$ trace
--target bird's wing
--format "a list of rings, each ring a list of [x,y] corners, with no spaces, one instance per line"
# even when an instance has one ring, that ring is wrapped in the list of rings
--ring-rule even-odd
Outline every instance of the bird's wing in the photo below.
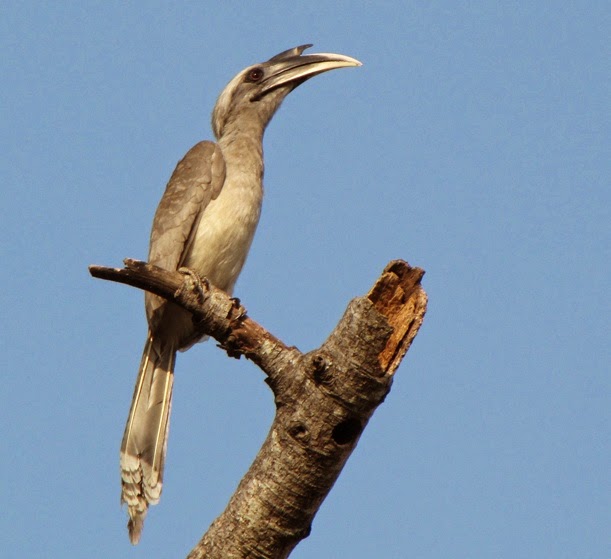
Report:
[[[168,183],[165,191],[156,211],[150,236],[149,263],[168,270],[177,270],[193,239],[200,219],[208,204],[220,194],[225,178],[225,164],[222,153],[218,145],[209,141],[202,141],[191,148],[177,165]],[[150,318],[164,301],[163,299],[147,294],[147,314]]]
[[[176,270],[188,248],[198,221],[209,202],[217,197],[222,187],[225,177],[225,163],[220,148],[214,142],[204,141],[193,146],[178,164],[171,177],[155,214],[150,239],[149,262],[168,270]]]

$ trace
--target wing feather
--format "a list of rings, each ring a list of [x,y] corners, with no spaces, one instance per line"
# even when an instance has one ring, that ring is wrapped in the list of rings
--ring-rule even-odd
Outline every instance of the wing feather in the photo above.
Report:
[[[225,165],[221,150],[214,142],[202,141],[191,148],[178,164],[171,177],[155,214],[150,239],[149,262],[168,270],[176,270],[188,248],[195,226],[211,200],[215,199],[219,194],[225,179]]]
[[[156,211],[150,236],[149,263],[168,270],[175,270],[179,268],[194,238],[198,223],[209,203],[219,195],[224,183],[226,171],[223,155],[218,145],[209,141],[202,141],[191,148],[177,165],[169,181]],[[147,315],[150,321],[160,307],[164,304],[166,300],[146,292],[146,305]]]

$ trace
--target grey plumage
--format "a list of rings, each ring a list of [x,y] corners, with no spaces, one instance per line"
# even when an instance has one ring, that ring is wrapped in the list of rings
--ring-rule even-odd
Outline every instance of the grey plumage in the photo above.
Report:
[[[200,142],[192,148],[178,164],[167,186],[154,218],[150,241],[149,262],[169,270],[188,267],[230,294],[246,259],[259,218],[263,192],[263,160],[262,139],[266,127],[283,100],[293,89],[314,75],[337,68],[361,65],[356,59],[329,53],[302,55],[303,51],[311,45],[303,45],[283,52],[264,63],[249,67],[234,77],[220,94],[212,114],[212,126],[217,142]],[[121,448],[122,502],[128,505],[130,541],[138,543],[149,504],[157,504],[160,498],[167,442],[176,351],[186,349],[199,340],[189,313],[156,295],[146,293],[145,304],[149,329]]]

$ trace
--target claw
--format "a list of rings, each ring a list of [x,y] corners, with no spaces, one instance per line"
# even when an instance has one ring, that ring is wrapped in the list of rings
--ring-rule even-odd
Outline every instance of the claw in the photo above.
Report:
[[[210,290],[210,282],[206,277],[202,277],[190,268],[182,267],[177,270],[185,276],[185,280],[179,289],[176,291],[175,296],[179,296],[184,290],[194,291],[197,295],[199,304],[203,304],[206,299]]]

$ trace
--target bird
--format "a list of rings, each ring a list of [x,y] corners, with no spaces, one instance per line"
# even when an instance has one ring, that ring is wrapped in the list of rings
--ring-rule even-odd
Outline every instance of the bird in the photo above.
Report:
[[[250,248],[260,216],[263,194],[264,159],[262,142],[266,127],[288,94],[311,77],[339,68],[362,66],[361,62],[348,56],[331,53],[303,54],[312,44],[306,44],[283,51],[264,62],[249,66],[237,74],[220,93],[212,112],[211,123],[216,142],[202,141],[193,146],[176,166],[155,213],[150,236],[149,263],[171,271],[186,268],[231,295]],[[139,542],[149,506],[158,503],[161,495],[171,407],[176,352],[186,350],[204,337],[195,330],[190,312],[158,296],[145,292],[145,303],[148,331],[120,451],[121,487],[121,503],[127,505],[129,539],[134,546]]]

